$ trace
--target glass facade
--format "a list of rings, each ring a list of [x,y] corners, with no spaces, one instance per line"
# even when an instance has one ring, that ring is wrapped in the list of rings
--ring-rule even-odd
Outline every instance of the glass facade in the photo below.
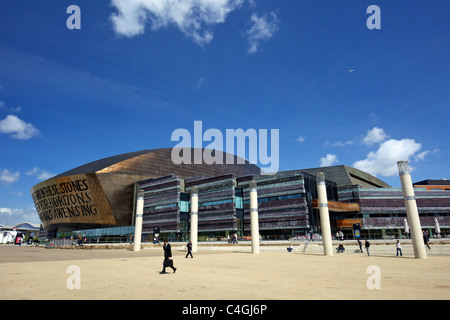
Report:
[[[316,235],[321,234],[319,212],[316,204],[317,198],[317,183],[316,176],[305,173],[281,172],[270,176],[250,176],[236,177],[232,174],[205,178],[185,179],[174,176],[168,176],[138,182],[139,188],[144,190],[144,206],[143,241],[152,241],[154,228],[160,228],[162,239],[173,241],[188,241],[190,233],[190,205],[192,188],[198,187],[199,241],[225,240],[230,235],[236,233],[240,239],[248,239],[250,232],[250,216],[249,199],[250,181],[255,180],[258,193],[258,213],[260,234],[264,240],[277,240],[306,236],[311,232]],[[353,239],[353,225],[360,223],[362,237],[373,238],[392,238],[405,236],[403,222],[406,215],[402,191],[398,188],[364,188],[359,185],[338,186],[334,181],[325,180],[328,200],[344,204],[357,203],[356,209],[337,205],[330,210],[330,219],[333,236],[338,231],[342,231],[347,239]],[[434,237],[434,219],[438,219],[442,226],[440,236],[445,236],[448,231],[445,224],[449,216],[450,198],[448,191],[438,190],[426,190],[422,188],[415,191],[423,228],[428,230]],[[97,229],[85,229],[70,233],[58,232],[57,238],[76,238],[80,233],[89,243],[120,242],[128,242],[134,234],[134,226],[125,226]]]
[[[181,194],[180,192],[180,202],[179,204],[180,212],[186,213],[190,211],[190,204],[189,197],[189,193],[182,192]]]
[[[70,232],[59,232],[56,234],[56,238],[61,238],[72,239],[76,240],[79,234],[83,237],[83,243],[113,243],[121,242],[123,243],[132,241],[130,236],[133,236],[135,231],[135,226],[123,226],[121,227],[98,228],[96,229],[87,229]]]
[[[241,188],[235,188],[235,205],[236,209],[243,209],[244,205],[243,194],[243,189]]]

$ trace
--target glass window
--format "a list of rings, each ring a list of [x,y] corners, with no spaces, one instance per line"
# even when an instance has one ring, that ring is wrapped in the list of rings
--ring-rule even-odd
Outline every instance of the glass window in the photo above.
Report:
[[[222,200],[214,201],[199,203],[199,206],[206,206],[220,204],[232,203],[234,201],[231,199],[225,199],[227,200]]]
[[[179,203],[180,212],[188,212],[190,211],[189,200],[189,193],[180,193],[180,205]]]
[[[236,209],[243,209],[244,203],[243,196],[243,192],[242,188],[235,188],[235,203]]]

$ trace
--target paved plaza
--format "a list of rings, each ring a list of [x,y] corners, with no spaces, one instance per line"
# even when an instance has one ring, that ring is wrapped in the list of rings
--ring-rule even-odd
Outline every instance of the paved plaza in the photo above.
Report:
[[[33,299],[56,300],[79,299],[141,299],[162,300],[177,299],[181,300],[222,299],[242,300],[295,299],[450,299],[450,256],[430,256],[425,260],[416,259],[412,256],[397,257],[393,255],[338,254],[330,257],[314,252],[264,250],[256,255],[244,250],[234,250],[232,246],[226,250],[214,250],[200,247],[193,259],[184,257],[186,253],[180,246],[173,245],[174,264],[177,269],[175,275],[169,267],[168,274],[160,274],[162,267],[162,248],[156,247],[135,252],[124,249],[104,250],[60,249],[48,249],[37,247],[2,245],[0,249],[0,299]]]

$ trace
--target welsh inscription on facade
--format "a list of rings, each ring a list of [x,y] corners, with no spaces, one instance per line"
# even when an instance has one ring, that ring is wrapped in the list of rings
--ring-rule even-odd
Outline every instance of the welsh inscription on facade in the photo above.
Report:
[[[85,174],[56,178],[45,181],[33,187],[31,191],[31,194],[41,221],[45,225],[56,223],[89,223],[114,224],[115,222],[109,206],[102,189],[97,179]]]
[[[97,214],[97,209],[91,198],[87,179],[83,179],[50,185],[36,190],[32,195],[34,202],[40,217],[41,221],[46,221],[58,218],[65,218],[82,216],[95,215]]]

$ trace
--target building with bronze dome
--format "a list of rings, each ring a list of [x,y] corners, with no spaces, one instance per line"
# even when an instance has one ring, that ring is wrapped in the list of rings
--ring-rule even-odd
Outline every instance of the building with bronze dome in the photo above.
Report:
[[[356,225],[361,235],[368,238],[399,237],[404,236],[406,212],[402,191],[365,172],[345,165],[284,171],[268,175],[264,174],[259,167],[239,157],[218,151],[208,153],[223,161],[207,161],[197,156],[208,149],[190,149],[192,163],[175,164],[172,160],[173,148],[140,151],[113,156],[92,162],[65,172],[32,187],[31,194],[44,229],[48,237],[57,237],[73,232],[80,232],[99,241],[106,235],[130,235],[134,233],[135,207],[138,191],[144,195],[143,232],[144,239],[151,239],[155,230],[172,239],[187,240],[189,233],[190,209],[190,193],[194,186],[198,191],[198,225],[199,239],[224,238],[232,232],[243,238],[250,233],[249,182],[253,180],[257,182],[258,200],[259,230],[263,239],[274,239],[300,237],[312,233],[321,235],[317,195],[316,174],[321,171],[325,174],[332,232],[343,231],[347,238],[351,238]],[[416,197],[422,226],[434,233],[434,225],[437,220],[444,235],[450,227],[450,190],[416,188]]]

